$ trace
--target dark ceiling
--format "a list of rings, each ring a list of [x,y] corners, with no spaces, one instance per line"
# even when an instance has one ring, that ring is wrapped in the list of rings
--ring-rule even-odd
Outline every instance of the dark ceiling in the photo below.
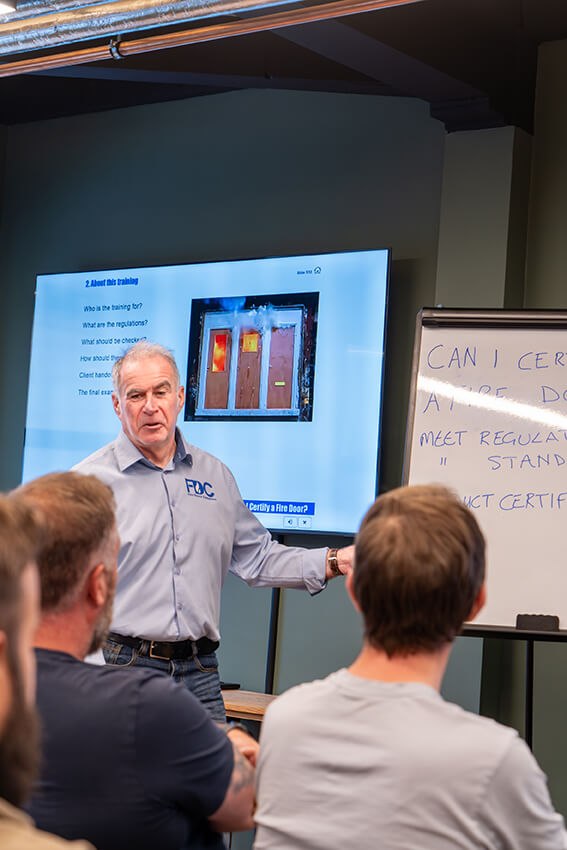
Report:
[[[413,4],[354,15],[335,20],[291,26],[284,29],[223,39],[101,62],[0,79],[0,123],[9,124],[211,94],[246,88],[278,88],[417,97],[429,101],[432,115],[445,123],[448,131],[483,128],[511,124],[532,131],[538,45],[543,42],[567,38],[567,0],[424,0]],[[29,53],[7,59],[29,58]]]

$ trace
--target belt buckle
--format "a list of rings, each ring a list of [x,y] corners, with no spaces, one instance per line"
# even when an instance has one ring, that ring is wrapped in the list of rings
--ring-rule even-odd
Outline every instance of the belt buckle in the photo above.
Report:
[[[167,656],[159,655],[156,653],[154,653],[154,645],[160,642],[158,641],[153,641],[153,639],[150,643],[148,655],[149,657],[161,660],[171,660]]]

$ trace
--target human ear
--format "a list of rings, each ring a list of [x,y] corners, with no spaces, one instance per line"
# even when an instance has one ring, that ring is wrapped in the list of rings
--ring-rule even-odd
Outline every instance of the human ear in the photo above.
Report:
[[[484,581],[481,587],[474,602],[470,614],[466,621],[473,621],[480,612],[484,606],[486,602],[486,584]]]
[[[99,608],[103,606],[106,600],[108,593],[108,583],[106,569],[104,563],[98,563],[91,571],[88,577],[87,584],[87,594],[91,602],[95,607]]]
[[[12,684],[7,655],[7,637],[4,631],[0,631],[0,733],[2,732],[6,718],[10,711],[12,699]]]
[[[361,613],[360,607],[355,595],[353,584],[354,580],[354,573],[351,569],[346,575],[345,583],[348,594],[354,607],[357,612]]]
[[[116,414],[119,418],[121,413],[120,408],[120,402],[118,396],[113,392],[111,398],[112,396],[113,407]]]

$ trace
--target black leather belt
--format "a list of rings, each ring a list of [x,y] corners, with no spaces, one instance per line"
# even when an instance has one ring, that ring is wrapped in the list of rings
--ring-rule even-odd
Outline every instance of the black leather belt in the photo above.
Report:
[[[175,659],[180,660],[213,653],[219,646],[219,642],[203,637],[195,641],[187,640],[172,642],[153,641],[136,637],[125,636],[111,631],[107,637],[113,641],[138,650],[139,654],[155,658],[169,660]]]

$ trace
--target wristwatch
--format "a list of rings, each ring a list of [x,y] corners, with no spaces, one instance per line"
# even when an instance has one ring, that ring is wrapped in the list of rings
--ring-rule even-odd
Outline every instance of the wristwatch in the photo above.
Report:
[[[339,567],[338,556],[338,549],[329,549],[327,555],[327,564],[333,576],[339,576],[343,574]]]
[[[239,730],[244,732],[248,735],[250,735],[250,732],[244,724],[237,721],[228,721],[226,722],[222,722],[217,724],[220,728],[228,734],[231,730]]]

